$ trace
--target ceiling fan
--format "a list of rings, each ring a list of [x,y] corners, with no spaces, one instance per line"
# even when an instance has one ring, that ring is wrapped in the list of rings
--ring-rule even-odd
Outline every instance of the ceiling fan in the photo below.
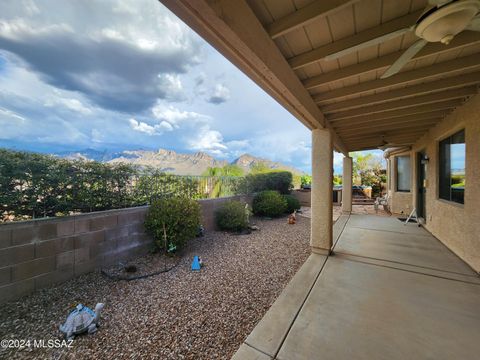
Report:
[[[412,144],[403,143],[405,144],[398,144],[387,141],[384,134],[382,134],[381,137],[381,143],[383,143],[379,146],[377,148],[383,151],[384,151],[388,148],[399,147],[408,147]]]
[[[410,31],[414,31],[416,36],[421,38],[410,46],[382,75],[381,79],[387,78],[399,72],[404,65],[410,60],[426,45],[430,42],[440,42],[446,45],[459,33],[465,30],[480,31],[480,15],[478,13],[480,9],[480,0],[454,0],[450,1],[440,0],[428,0],[431,7],[427,9],[410,29]]]
[[[428,0],[427,8],[412,26],[389,33],[382,36],[329,55],[323,59],[328,61],[336,59],[346,54],[366,48],[386,41],[395,38],[408,32],[414,32],[420,39],[410,46],[385,72],[380,78],[384,79],[391,76],[399,72],[403,66],[417,54],[424,46],[430,42],[440,42],[446,45],[458,34],[465,30],[476,31],[480,31],[480,0]]]

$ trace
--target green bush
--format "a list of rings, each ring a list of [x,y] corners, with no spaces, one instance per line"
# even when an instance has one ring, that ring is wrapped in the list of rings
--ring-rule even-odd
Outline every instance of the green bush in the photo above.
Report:
[[[229,231],[239,232],[246,229],[248,226],[248,219],[247,212],[245,208],[245,203],[238,201],[230,201],[225,203],[216,211],[215,215],[216,223],[219,229]]]
[[[293,213],[295,210],[299,210],[301,206],[299,200],[293,196],[291,195],[283,195],[283,196],[287,203],[287,208],[286,212],[289,213]]]
[[[292,173],[285,171],[271,171],[273,172],[264,173],[250,174],[245,177],[243,187],[244,185],[243,192],[246,193],[253,193],[262,191],[267,190],[273,190],[277,191],[282,194],[288,194],[293,187],[292,183],[293,179]]]
[[[167,242],[167,249],[174,247],[177,249],[181,249],[189,239],[194,238],[198,232],[200,224],[200,207],[197,201],[183,197],[171,197],[169,198],[162,198],[155,201],[151,204],[146,216],[145,225],[147,232],[153,236],[156,244],[159,249],[165,249],[164,228],[165,227]]]
[[[280,215],[284,214],[287,208],[287,200],[280,194],[276,191],[271,190],[267,190],[259,193],[254,197],[253,202],[253,210],[254,214],[262,216],[275,217],[282,216]]]

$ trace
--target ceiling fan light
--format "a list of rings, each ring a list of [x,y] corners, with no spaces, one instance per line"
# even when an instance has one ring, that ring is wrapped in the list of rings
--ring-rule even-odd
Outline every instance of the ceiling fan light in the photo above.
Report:
[[[440,8],[423,19],[418,24],[414,33],[419,37],[431,42],[441,42],[447,44],[456,35],[465,29],[480,8],[480,3],[476,0],[464,0],[462,1],[453,2]]]

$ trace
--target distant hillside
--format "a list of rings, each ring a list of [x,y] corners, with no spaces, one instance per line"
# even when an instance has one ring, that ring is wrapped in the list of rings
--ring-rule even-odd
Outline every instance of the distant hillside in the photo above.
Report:
[[[249,154],[243,154],[238,158],[231,163],[238,166],[243,169],[246,173],[250,172],[252,168],[256,166],[261,165],[265,166],[270,169],[279,170],[284,170],[289,171],[295,174],[304,174],[301,170],[295,168],[281,163],[253,156]]]
[[[210,167],[222,167],[230,163],[226,160],[219,160],[204,152],[199,152],[192,154],[188,154],[178,153],[172,150],[159,149],[158,151],[136,150],[128,150],[120,152],[103,152],[91,149],[79,151],[59,153],[55,155],[74,160],[92,160],[111,163],[126,163],[146,167],[152,167],[157,168],[165,172],[181,175],[201,175]],[[249,173],[253,167],[264,166],[270,169],[291,171],[296,174],[302,174],[303,172],[290,166],[269,160],[256,157],[245,153],[231,163],[237,165],[244,170],[245,173]]]

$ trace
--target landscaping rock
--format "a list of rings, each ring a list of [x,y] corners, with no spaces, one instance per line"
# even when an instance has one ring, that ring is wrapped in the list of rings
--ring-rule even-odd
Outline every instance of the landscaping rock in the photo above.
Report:
[[[0,315],[0,338],[41,340],[62,339],[57,326],[64,320],[66,313],[79,303],[93,308],[97,302],[106,303],[97,334],[75,338],[72,348],[47,349],[33,348],[0,350],[0,358],[13,359],[113,359],[229,359],[262,317],[310,253],[309,243],[310,229],[309,218],[299,218],[296,226],[289,226],[284,218],[267,221],[255,219],[256,223],[262,230],[241,237],[221,232],[207,232],[204,237],[190,240],[177,266],[168,272],[135,281],[114,281],[102,275],[99,271],[81,276],[59,286],[39,291],[18,301],[2,304]],[[200,256],[207,265],[199,272],[190,271],[191,260],[195,254]],[[148,256],[129,263],[137,266],[136,275],[149,266],[143,262]]]

